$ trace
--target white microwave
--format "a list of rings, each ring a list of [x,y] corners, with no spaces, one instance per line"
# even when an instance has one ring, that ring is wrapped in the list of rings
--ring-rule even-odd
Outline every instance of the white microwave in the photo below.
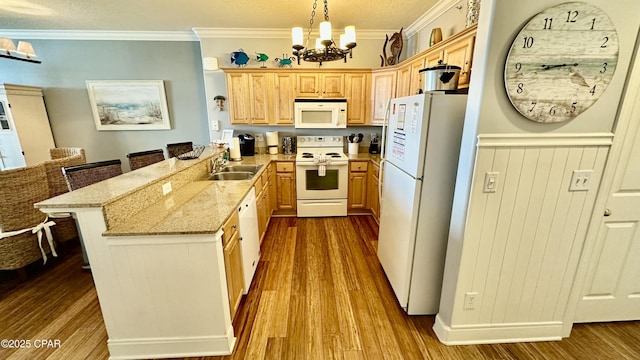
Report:
[[[347,104],[346,99],[296,99],[294,102],[294,108],[295,128],[346,128],[347,118]]]

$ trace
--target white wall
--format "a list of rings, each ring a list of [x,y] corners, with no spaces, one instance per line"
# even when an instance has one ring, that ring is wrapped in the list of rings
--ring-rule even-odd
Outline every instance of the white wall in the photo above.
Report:
[[[504,90],[503,75],[505,58],[514,37],[527,20],[543,9],[564,2],[556,0],[532,2],[523,0],[513,1],[486,0],[482,4],[474,55],[474,60],[453,209],[440,310],[434,329],[442,341],[451,344],[461,343],[558,339],[567,335],[563,330],[564,315],[569,304],[569,296],[609,147],[616,115],[626,82],[628,66],[636,44],[640,20],[640,3],[634,0],[613,3],[605,0],[585,1],[603,9],[617,26],[620,43],[619,63],[613,79],[606,92],[595,105],[572,121],[558,124],[538,124],[525,119],[511,105]],[[584,193],[569,192],[566,183],[575,169],[594,169],[592,187]],[[500,175],[496,194],[481,191],[486,171],[498,171]],[[463,302],[467,292],[477,292],[476,309],[464,309]]]

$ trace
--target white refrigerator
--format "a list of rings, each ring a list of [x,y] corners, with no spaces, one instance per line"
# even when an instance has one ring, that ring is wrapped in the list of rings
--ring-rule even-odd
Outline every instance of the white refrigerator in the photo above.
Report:
[[[461,138],[467,99],[466,94],[449,94],[442,92],[430,92],[422,94],[392,99],[389,106],[389,117],[383,161],[384,176],[381,197],[381,209],[378,245],[378,257],[401,307],[410,315],[437,314],[439,305],[451,211]]]

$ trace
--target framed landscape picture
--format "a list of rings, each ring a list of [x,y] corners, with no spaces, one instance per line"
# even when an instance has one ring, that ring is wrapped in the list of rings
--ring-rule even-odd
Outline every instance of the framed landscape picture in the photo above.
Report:
[[[93,115],[97,130],[156,130],[171,129],[163,80],[136,80],[98,81],[88,80],[86,82]]]

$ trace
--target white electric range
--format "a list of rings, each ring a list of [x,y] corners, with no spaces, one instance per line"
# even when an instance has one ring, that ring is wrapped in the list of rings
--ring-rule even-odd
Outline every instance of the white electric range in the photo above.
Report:
[[[296,174],[297,204],[297,217],[314,217],[347,216],[348,177],[348,157],[343,153],[344,145],[344,138],[340,136],[297,136]]]

